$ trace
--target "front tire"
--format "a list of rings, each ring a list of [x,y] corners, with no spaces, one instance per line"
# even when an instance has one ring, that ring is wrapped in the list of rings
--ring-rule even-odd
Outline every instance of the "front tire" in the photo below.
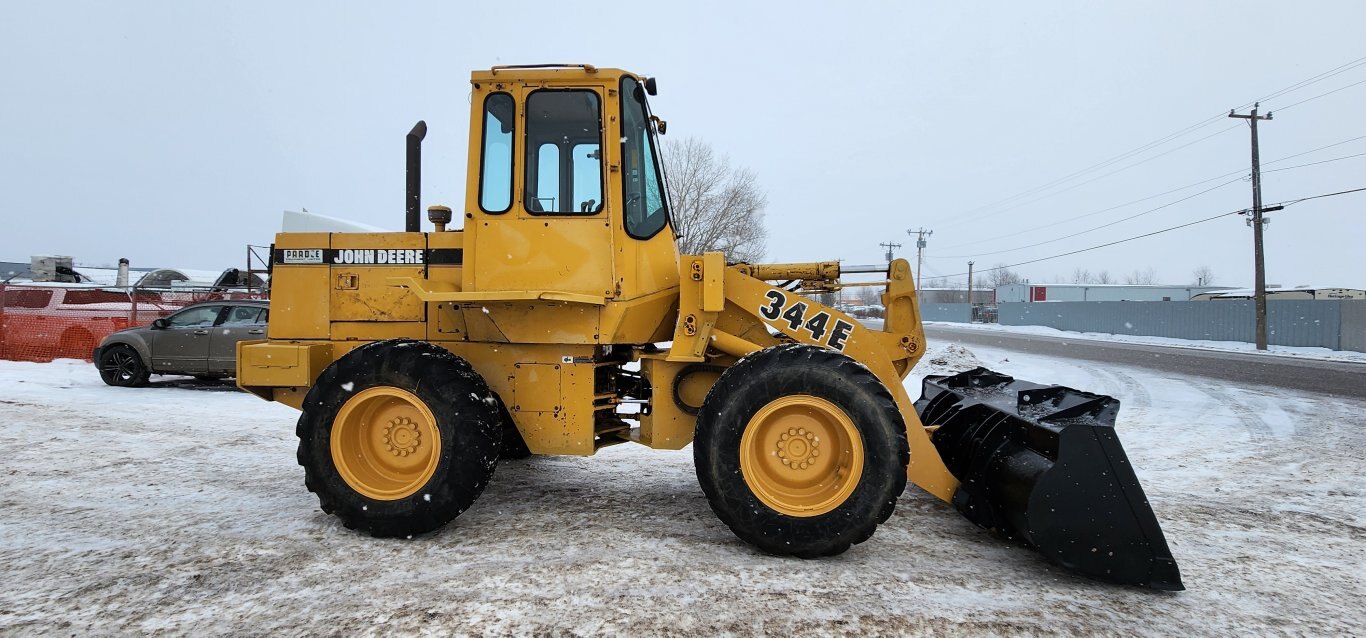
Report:
[[[305,470],[306,487],[317,495],[323,511],[338,516],[346,527],[381,537],[410,536],[438,529],[468,509],[492,479],[502,439],[492,394],[483,380],[465,360],[437,346],[418,341],[397,339],[372,343],[353,350],[325,369],[305,397],[297,431],[300,441],[297,458]]]
[[[151,374],[134,348],[123,344],[115,344],[102,349],[98,358],[97,365],[101,378],[107,385],[119,387],[138,387],[146,384]]]
[[[715,514],[740,538],[769,553],[807,558],[835,555],[871,537],[877,525],[889,518],[905,486],[908,451],[904,422],[889,392],[867,368],[838,352],[801,344],[786,344],[769,348],[744,359],[722,375],[704,401],[696,426],[694,453],[699,481]]]

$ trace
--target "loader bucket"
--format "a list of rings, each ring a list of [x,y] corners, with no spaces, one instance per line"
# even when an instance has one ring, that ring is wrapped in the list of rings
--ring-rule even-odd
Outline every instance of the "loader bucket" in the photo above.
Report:
[[[951,376],[926,376],[922,396],[914,405],[923,423],[935,431],[931,438],[949,471],[962,483],[952,499],[956,508],[972,522],[999,535],[1034,548],[1055,564],[1104,580],[1165,590],[1183,590],[1179,572],[1157,521],[1113,428],[1119,400],[1060,386],[1047,386],[1021,381],[983,367]]]

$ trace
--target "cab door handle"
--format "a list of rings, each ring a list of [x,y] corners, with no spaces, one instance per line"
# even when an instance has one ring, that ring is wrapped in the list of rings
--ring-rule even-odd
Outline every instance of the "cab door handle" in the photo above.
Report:
[[[248,331],[248,335],[249,334],[257,335],[265,333],[263,329],[253,329]]]
[[[196,330],[192,333],[195,335],[208,335],[210,331],[201,329],[200,330]]]

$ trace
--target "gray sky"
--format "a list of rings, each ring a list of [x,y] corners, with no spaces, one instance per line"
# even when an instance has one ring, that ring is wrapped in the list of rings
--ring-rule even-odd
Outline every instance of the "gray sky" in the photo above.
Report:
[[[883,240],[901,242],[900,255],[915,257],[907,228],[932,227],[925,277],[1029,260],[1129,237],[1250,206],[1250,184],[1241,180],[1158,211],[1135,215],[1236,178],[1237,174],[1074,221],[1066,220],[1248,168],[1250,139],[1244,121],[1218,118],[1223,112],[1365,56],[1366,2],[925,3],[787,3],[756,6],[733,2],[677,4],[465,3],[7,3],[0,19],[0,260],[25,261],[32,254],[68,254],[89,265],[130,257],[135,265],[215,269],[242,265],[246,243],[269,244],[285,209],[307,210],[397,229],[402,226],[403,136],[417,119],[427,120],[423,204],[463,206],[470,70],[498,64],[580,62],[625,68],[660,78],[654,110],[670,122],[669,139],[695,135],[756,172],[768,195],[769,260],[877,262]],[[1078,267],[1117,275],[1153,268],[1163,282],[1190,283],[1194,268],[1207,264],[1224,285],[1251,285],[1251,236],[1240,216],[1233,216],[1146,239],[1015,269],[1036,282],[1068,277]],[[1269,283],[1366,286],[1362,265],[1365,193],[1304,202],[1272,215],[1267,240]],[[1366,64],[1266,102],[1276,119],[1261,124],[1262,157],[1266,170],[1366,153],[1366,138],[1274,164],[1273,160],[1365,135],[1366,83],[1277,112],[1279,108],[1366,79]],[[1366,186],[1366,156],[1265,174],[1266,203]],[[1004,205],[993,205],[1199,123],[1190,133],[1144,153]],[[987,255],[1117,221],[1113,227],[1032,248]],[[1086,184],[1082,183],[1169,150],[1167,155]]]

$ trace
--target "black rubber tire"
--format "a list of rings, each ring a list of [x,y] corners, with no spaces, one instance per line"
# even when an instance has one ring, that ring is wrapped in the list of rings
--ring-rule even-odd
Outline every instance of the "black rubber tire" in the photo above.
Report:
[[[499,455],[500,460],[520,460],[533,456],[530,450],[507,409],[505,404],[498,395],[494,393],[502,436],[502,442]]]
[[[714,512],[738,537],[768,553],[809,558],[837,555],[872,536],[878,524],[888,520],[905,485],[909,455],[904,422],[890,393],[867,368],[839,352],[801,344],[782,344],[754,353],[727,370],[708,393],[695,427],[694,456],[699,482]],[[864,452],[864,469],[858,484],[845,501],[827,513],[807,517],[788,516],[769,507],[756,497],[741,474],[740,449],[743,432],[754,414],[774,400],[792,394],[809,394],[832,402],[847,414],[860,435]]]
[[[396,339],[367,344],[346,354],[325,369],[305,397],[296,433],[300,439],[298,460],[305,470],[305,486],[318,496],[322,511],[338,516],[347,528],[360,530],[377,537],[407,537],[439,529],[469,508],[489,483],[497,464],[502,434],[489,388],[467,361],[438,346],[414,340]],[[338,472],[331,455],[331,434],[335,417],[350,396],[368,388],[385,386],[407,390],[424,402],[436,420],[441,442],[438,464],[427,484],[408,497],[396,500],[374,500],[355,491]]]
[[[102,349],[98,355],[97,368],[103,381],[108,385],[119,387],[139,387],[147,384],[150,372],[135,349],[130,346],[122,344],[114,344]]]

